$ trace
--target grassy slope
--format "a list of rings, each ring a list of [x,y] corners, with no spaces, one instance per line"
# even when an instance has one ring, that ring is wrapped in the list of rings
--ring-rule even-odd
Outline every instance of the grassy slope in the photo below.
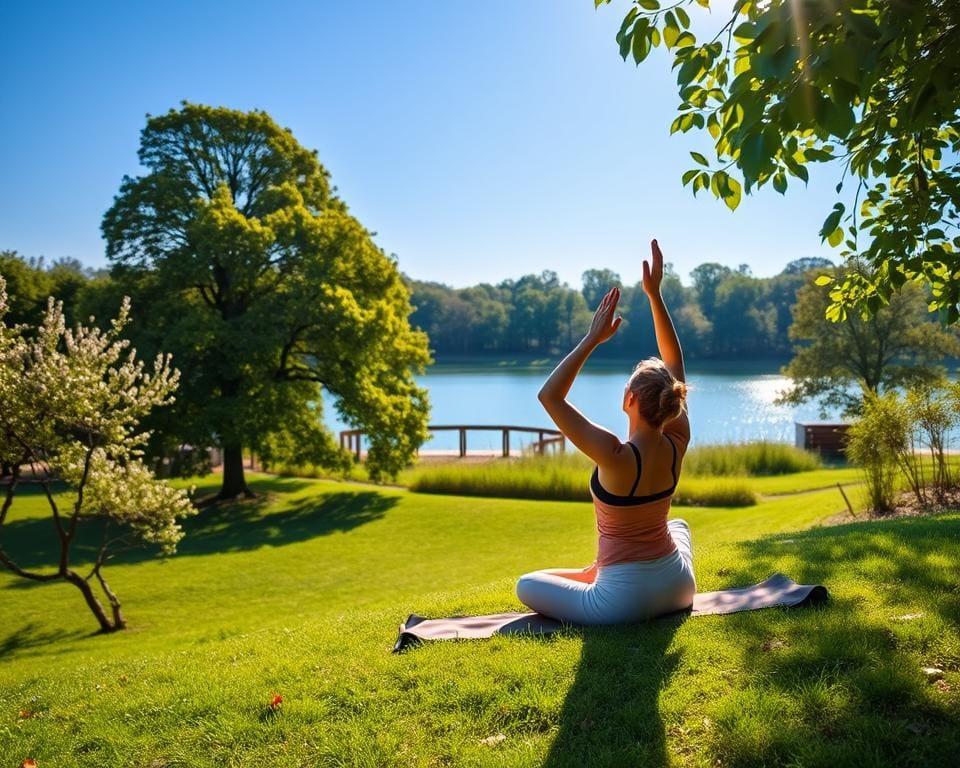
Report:
[[[67,586],[36,586],[0,576],[0,766],[32,756],[43,765],[505,765],[581,765],[588,750],[596,764],[773,764],[932,764],[959,748],[958,696],[960,657],[960,515],[829,528],[809,527],[843,507],[836,490],[781,498],[746,509],[676,509],[693,526],[698,583],[703,590],[754,582],[779,569],[802,581],[828,584],[835,600],[826,610],[777,611],[578,631],[547,639],[498,638],[488,642],[435,644],[398,656],[389,654],[397,623],[412,611],[435,615],[520,609],[512,591],[516,575],[534,568],[588,563],[593,553],[591,509],[585,504],[429,496],[313,481],[260,479],[258,488],[278,495],[270,502],[192,519],[179,555],[167,562],[133,557],[110,566],[111,583],[125,601],[132,628],[113,637],[90,636],[91,622],[75,590]],[[49,522],[33,500],[15,505],[8,551],[34,551],[33,563],[49,560],[35,545],[49,535]],[[925,684],[918,670],[929,663],[945,667],[952,691]],[[278,716],[265,709],[274,690],[286,700]],[[508,737],[494,746],[480,741],[499,732]],[[17,719],[23,708],[40,712],[40,717]],[[894,618],[911,612],[924,615],[908,622]]]

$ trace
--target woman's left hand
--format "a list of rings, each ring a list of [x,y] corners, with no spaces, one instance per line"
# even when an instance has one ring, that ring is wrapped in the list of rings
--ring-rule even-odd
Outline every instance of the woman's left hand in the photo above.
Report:
[[[620,296],[620,289],[614,286],[604,297],[595,313],[590,329],[585,337],[594,344],[603,343],[614,335],[619,327],[623,317],[615,313]]]

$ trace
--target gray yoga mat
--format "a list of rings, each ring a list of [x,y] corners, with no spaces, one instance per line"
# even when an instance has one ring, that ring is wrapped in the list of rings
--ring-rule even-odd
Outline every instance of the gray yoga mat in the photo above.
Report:
[[[562,622],[533,612],[508,612],[497,614],[429,619],[412,613],[401,627],[393,652],[398,652],[422,641],[457,639],[480,639],[500,635],[523,633],[550,634],[565,626]],[[829,593],[823,585],[800,585],[781,574],[775,574],[762,582],[748,587],[695,594],[692,608],[669,615],[684,614],[694,616],[725,614],[779,606],[792,607],[824,604],[829,598]]]

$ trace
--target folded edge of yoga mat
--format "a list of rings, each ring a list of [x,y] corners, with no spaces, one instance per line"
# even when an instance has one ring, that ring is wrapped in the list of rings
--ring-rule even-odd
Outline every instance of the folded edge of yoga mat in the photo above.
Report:
[[[475,639],[489,638],[496,634],[514,634],[519,633],[550,634],[564,627],[563,622],[532,612],[508,612],[498,614],[430,619],[412,613],[400,627],[399,634],[393,650],[398,653],[410,646],[426,640]],[[829,593],[823,585],[800,585],[782,574],[774,574],[763,582],[747,587],[695,594],[692,607],[685,612],[692,616],[726,614],[778,606],[793,607],[822,604],[828,601]]]

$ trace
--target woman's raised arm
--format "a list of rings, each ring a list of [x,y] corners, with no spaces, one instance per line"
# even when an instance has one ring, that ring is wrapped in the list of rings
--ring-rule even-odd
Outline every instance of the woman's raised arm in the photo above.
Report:
[[[583,364],[596,347],[614,335],[623,319],[615,312],[621,293],[615,286],[605,295],[596,312],[590,329],[581,342],[560,362],[547,379],[538,394],[539,400],[560,431],[581,451],[598,464],[605,464],[621,447],[620,440],[613,433],[589,420],[576,408],[565,399]]]
[[[660,288],[663,275],[663,256],[655,238],[651,243],[652,258],[650,263],[644,260],[642,286],[650,302],[657,343],[660,356],[667,368],[676,379],[685,382],[685,374],[682,350],[672,320],[662,297]]]

